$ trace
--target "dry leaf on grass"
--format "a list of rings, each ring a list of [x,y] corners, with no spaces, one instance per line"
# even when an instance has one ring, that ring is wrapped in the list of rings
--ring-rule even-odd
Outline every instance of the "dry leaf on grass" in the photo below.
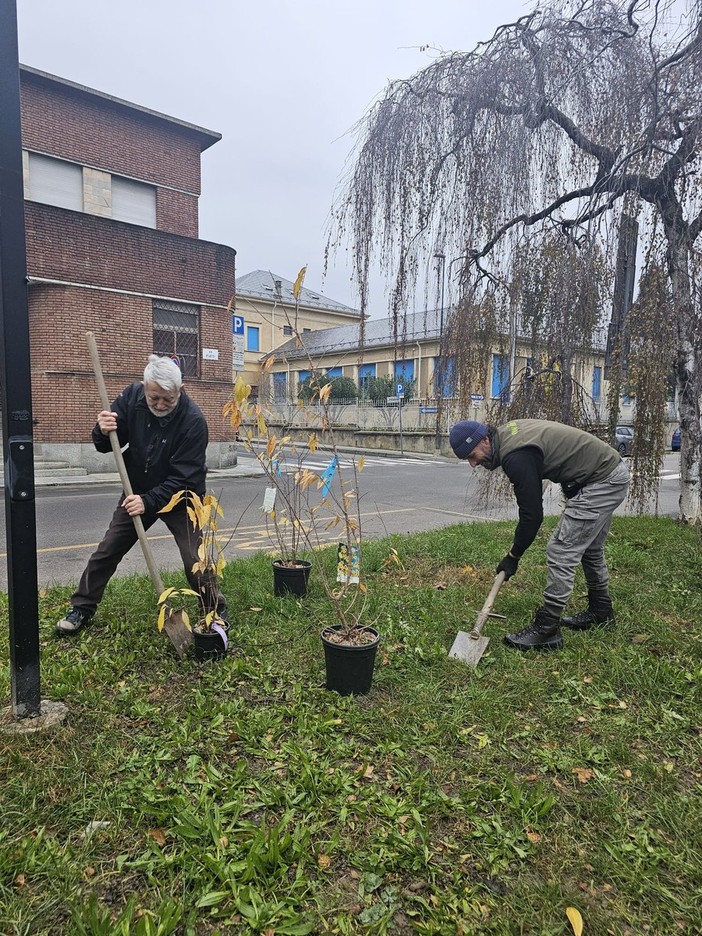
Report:
[[[574,768],[572,772],[577,776],[579,783],[584,784],[588,783],[592,779],[594,775],[594,771],[590,768],[586,768],[578,767],[579,768]]]
[[[582,936],[583,932],[583,919],[579,911],[573,907],[568,907],[566,910],[566,914],[570,922],[575,936]]]

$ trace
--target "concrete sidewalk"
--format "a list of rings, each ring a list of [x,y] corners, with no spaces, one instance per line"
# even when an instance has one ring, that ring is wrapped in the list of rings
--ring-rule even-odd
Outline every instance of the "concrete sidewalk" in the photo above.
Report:
[[[53,474],[39,475],[35,476],[35,487],[92,485],[97,484],[110,484],[121,485],[119,474],[116,472],[93,473],[75,476],[68,475],[64,476],[59,472]],[[241,477],[256,477],[264,474],[262,467],[254,461],[248,461],[243,465],[238,465],[223,469],[210,469],[207,474],[208,482],[222,478]]]

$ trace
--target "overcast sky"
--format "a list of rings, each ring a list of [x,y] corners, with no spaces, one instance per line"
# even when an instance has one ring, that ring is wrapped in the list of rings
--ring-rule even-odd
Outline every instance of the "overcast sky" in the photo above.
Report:
[[[525,13],[532,5],[525,0],[253,0],[17,0],[20,58],[23,63],[223,134],[222,140],[203,154],[200,237],[236,248],[238,275],[264,268],[293,281],[301,265],[309,265],[305,286],[352,306],[358,305],[344,256],[339,256],[323,284],[323,257],[330,208],[353,142],[351,130],[390,80],[408,76],[429,63],[439,50],[465,50],[490,37],[496,27]],[[374,280],[370,311],[373,318],[385,315],[385,299],[378,280]]]

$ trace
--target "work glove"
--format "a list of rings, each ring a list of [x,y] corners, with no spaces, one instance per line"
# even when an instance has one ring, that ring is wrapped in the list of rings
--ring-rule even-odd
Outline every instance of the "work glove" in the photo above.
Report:
[[[512,556],[508,553],[499,563],[496,568],[496,575],[503,571],[505,574],[505,580],[507,580],[516,573],[520,559]]]

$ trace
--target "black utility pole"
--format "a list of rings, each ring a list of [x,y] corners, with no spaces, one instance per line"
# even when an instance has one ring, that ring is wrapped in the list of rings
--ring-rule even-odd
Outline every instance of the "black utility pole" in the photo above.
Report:
[[[13,713],[16,720],[41,715],[35,505],[29,334],[23,188],[16,1],[0,0],[0,112],[2,119],[0,130],[0,371],[4,464],[4,484],[8,571],[11,679]]]

